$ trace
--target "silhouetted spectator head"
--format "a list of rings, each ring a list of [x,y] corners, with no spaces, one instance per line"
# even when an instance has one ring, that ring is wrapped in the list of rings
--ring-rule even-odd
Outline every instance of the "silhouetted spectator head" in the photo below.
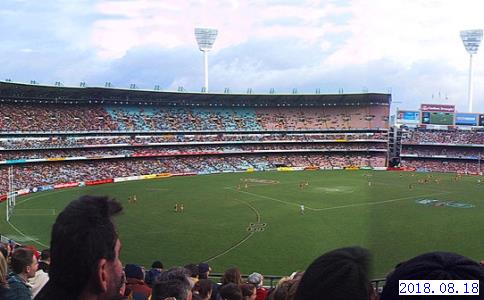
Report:
[[[151,268],[151,269],[146,272],[145,277],[145,281],[148,285],[152,286],[155,281],[158,280],[158,279],[162,272],[164,267],[161,261],[156,261],[152,263]]]
[[[388,277],[382,293],[381,299],[386,300],[401,299],[398,294],[399,292],[399,280],[481,280],[482,283],[484,279],[484,267],[475,261],[461,255],[455,253],[445,252],[430,252],[415,257],[407,261],[398,264],[391,274]],[[418,296],[418,299],[436,299],[431,296]],[[446,296],[445,299],[452,297]],[[457,298],[463,296],[456,296]]]
[[[159,269],[161,271],[164,267],[161,261],[154,261],[151,266],[151,268],[155,269]]]
[[[202,279],[207,279],[209,274],[211,270],[211,268],[208,263],[199,263],[198,267],[199,269],[199,278]]]
[[[212,291],[212,281],[211,281],[207,279],[202,279],[198,281],[195,286],[194,289],[198,294],[200,298],[204,299],[208,299],[211,297]]]
[[[263,276],[259,273],[255,272],[251,274],[250,274],[247,279],[247,282],[256,286],[257,287],[262,286],[263,284]]]
[[[228,269],[224,272],[224,273],[220,281],[221,281],[221,284],[224,285],[230,283],[234,283],[237,285],[243,284],[242,283],[242,281],[240,272],[239,268],[235,267]]]
[[[48,273],[49,269],[50,261],[50,249],[45,249],[41,251],[39,263],[39,269],[43,270],[46,273]]]
[[[124,269],[126,277],[127,278],[132,278],[142,280],[144,279],[144,273],[142,267],[136,264],[126,264],[125,268]]]
[[[76,299],[81,296],[86,297],[96,297],[106,299],[117,299],[122,296],[119,291],[125,283],[122,265],[119,257],[121,245],[112,218],[122,211],[122,206],[117,202],[107,197],[89,196],[83,196],[71,202],[57,217],[52,229],[50,250],[52,259],[49,270],[49,281],[39,293],[35,299]]]
[[[45,249],[41,251],[40,259],[43,261],[50,261],[50,249]]]
[[[241,289],[240,291],[239,285],[238,285],[234,283],[228,283],[220,287],[219,293],[222,300],[241,300],[243,299]]]
[[[370,258],[369,252],[365,249],[358,247],[349,247],[334,250],[324,254],[311,263],[305,272],[299,284],[295,298],[297,300],[325,299],[340,300],[360,300],[373,299],[374,295],[374,291],[370,284],[368,275]]]
[[[190,275],[189,276],[194,279],[198,280],[199,274],[199,269],[197,264],[189,264],[184,266],[188,271]]]
[[[268,300],[290,300],[294,299],[300,281],[304,273],[302,272],[294,272],[291,276],[284,279],[280,281],[275,288],[268,296]]]
[[[163,300],[172,297],[178,300],[191,300],[192,298],[191,285],[189,277],[190,275],[186,268],[180,267],[176,267],[164,272],[160,276],[159,280],[153,285],[152,294],[152,300]]]
[[[256,286],[253,284],[247,283],[249,284],[244,284],[240,285],[241,292],[244,300],[255,300],[257,296]]]

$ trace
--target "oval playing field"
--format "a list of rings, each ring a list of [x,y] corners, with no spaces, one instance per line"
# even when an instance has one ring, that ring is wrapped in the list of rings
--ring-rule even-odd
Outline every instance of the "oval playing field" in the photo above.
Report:
[[[244,274],[255,271],[266,274],[283,275],[305,268],[312,260],[325,251],[343,246],[360,245],[370,249],[374,257],[373,277],[382,277],[398,262],[423,252],[437,250],[454,251],[478,260],[483,258],[484,248],[482,237],[484,184],[479,183],[477,177],[463,177],[457,180],[450,174],[409,173],[369,171],[303,171],[299,172],[270,172],[236,173],[145,180],[45,192],[18,198],[11,224],[4,222],[5,202],[1,207],[1,232],[19,241],[42,248],[49,243],[50,229],[58,212],[72,199],[84,194],[108,195],[121,201],[126,211],[116,219],[122,243],[122,263],[138,263],[148,266],[155,260],[161,260],[167,266],[209,261],[215,272],[222,272],[228,267],[239,266]],[[174,212],[176,203],[184,205],[184,212]],[[128,197],[136,194],[137,203],[128,203]],[[303,215],[300,211],[300,204],[306,207]]]

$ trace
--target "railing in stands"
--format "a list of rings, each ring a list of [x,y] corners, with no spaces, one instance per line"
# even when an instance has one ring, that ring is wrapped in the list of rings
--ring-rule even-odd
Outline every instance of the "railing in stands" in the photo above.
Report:
[[[264,277],[264,286],[268,287],[269,288],[274,288],[277,284],[284,276],[272,275],[263,275]],[[381,278],[377,279],[374,279],[370,281],[372,285],[376,288],[377,291],[381,291],[383,287],[386,280],[387,279]],[[209,278],[215,282],[220,282],[220,279],[223,275],[223,273],[210,273]],[[242,279],[245,281],[248,277],[250,275],[241,275]]]

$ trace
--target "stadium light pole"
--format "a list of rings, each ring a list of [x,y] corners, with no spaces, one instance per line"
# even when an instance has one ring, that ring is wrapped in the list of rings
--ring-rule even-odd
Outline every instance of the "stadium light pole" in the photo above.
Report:
[[[218,33],[218,29],[204,28],[195,28],[195,37],[200,50],[204,55],[204,88],[206,93],[208,93],[208,53],[212,48]]]
[[[466,50],[470,56],[469,68],[468,91],[468,111],[472,113],[473,105],[473,97],[472,74],[472,60],[473,54],[476,54],[483,36],[483,29],[476,29],[474,30],[465,30],[460,32],[460,36]]]

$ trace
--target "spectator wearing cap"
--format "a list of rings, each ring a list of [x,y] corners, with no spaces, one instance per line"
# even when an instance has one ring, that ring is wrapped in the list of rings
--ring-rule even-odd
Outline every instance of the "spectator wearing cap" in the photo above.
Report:
[[[391,274],[387,278],[386,283],[382,291],[381,300],[387,300],[400,299],[399,292],[399,280],[477,280],[484,281],[484,267],[477,262],[458,254],[449,252],[430,252],[415,257],[407,261],[398,264]],[[415,298],[423,300],[436,298],[430,296],[423,295]],[[445,299],[457,299],[462,298],[462,296],[446,296]]]
[[[34,277],[30,278],[28,281],[31,287],[32,296],[35,297],[38,293],[48,281],[49,279],[48,273],[48,269],[50,262],[50,251],[49,249],[45,249],[40,253],[40,258],[38,262],[38,268],[36,272]]]
[[[295,300],[329,299],[335,300],[372,300],[376,299],[376,294],[369,280],[369,268],[370,256],[368,251],[360,247],[350,247],[333,250],[324,254],[311,263],[302,277],[296,292]]]
[[[205,279],[209,281],[211,283],[212,289],[210,300],[216,300],[220,299],[220,297],[218,291],[219,285],[208,279],[209,274],[212,270],[208,263],[200,263],[198,264],[199,274],[199,278],[200,280]]]
[[[248,276],[247,281],[249,284],[253,284],[256,288],[256,292],[257,296],[256,295],[256,300],[262,300],[266,299],[268,292],[268,290],[264,287],[263,286],[263,282],[264,278],[263,277],[260,273],[254,272]]]
[[[157,280],[163,271],[163,267],[164,267],[161,261],[154,261],[151,266],[151,268],[147,273],[146,271],[145,279],[145,283],[146,283],[151,287],[152,287],[153,283]]]
[[[209,273],[210,273],[212,269],[211,268],[208,264],[209,263],[199,263],[198,265],[199,275],[199,279],[208,279]]]
[[[151,293],[151,289],[144,281],[144,272],[141,266],[134,264],[127,264],[124,269],[127,281],[126,285],[126,289],[130,291],[132,298],[136,300],[146,300],[150,297]]]
[[[28,284],[28,279],[35,276],[37,270],[38,264],[37,259],[32,250],[24,248],[17,248],[13,253],[11,259],[11,267],[12,271],[9,275],[8,279],[8,283],[9,287],[6,294],[5,300],[31,300],[32,298],[31,288]]]

